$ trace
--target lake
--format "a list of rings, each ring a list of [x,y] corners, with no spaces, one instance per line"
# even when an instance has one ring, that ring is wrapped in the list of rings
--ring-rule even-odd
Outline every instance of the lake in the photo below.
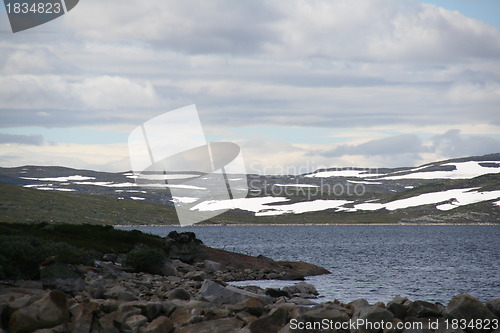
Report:
[[[276,260],[300,260],[316,264],[331,270],[331,274],[307,278],[307,282],[313,284],[322,296],[318,301],[338,300],[348,302],[362,297],[373,303],[379,301],[387,302],[397,295],[408,297],[412,300],[423,300],[447,304],[454,295],[468,293],[484,302],[500,296],[500,226],[494,225],[288,225],[284,226],[268,225],[248,225],[243,226],[133,227],[141,231],[164,236],[174,229],[179,232],[192,231],[208,246],[255,256],[261,254]],[[295,283],[288,281],[247,281],[235,283],[239,285],[258,285],[262,287],[280,287]]]

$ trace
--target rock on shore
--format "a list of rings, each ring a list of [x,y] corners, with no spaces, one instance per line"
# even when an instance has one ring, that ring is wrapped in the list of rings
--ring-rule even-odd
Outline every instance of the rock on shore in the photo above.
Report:
[[[325,271],[314,265],[292,262],[278,262],[265,257],[253,257],[205,247],[193,235],[175,234],[167,239],[170,255],[161,274],[136,273],[129,271],[120,264],[119,255],[106,255],[93,266],[61,267],[60,262],[41,268],[48,271],[47,279],[38,281],[1,281],[0,286],[0,333],[8,332],[17,333],[29,332],[44,333],[72,332],[81,333],[204,333],[238,332],[242,333],[301,332],[406,333],[418,332],[457,333],[500,332],[492,325],[500,317],[500,299],[494,299],[484,304],[470,295],[457,295],[446,305],[397,297],[392,302],[371,304],[361,298],[346,304],[339,301],[317,303],[318,291],[311,285],[302,281],[280,289],[263,289],[255,286],[239,287],[228,285],[226,281],[268,278],[300,278]],[[336,325],[355,321],[368,321],[374,323],[391,323],[392,328],[383,327],[348,326],[340,329],[330,326],[326,329],[322,324]],[[457,320],[490,322],[490,329],[486,330],[473,325],[462,327],[445,327],[446,320]],[[395,328],[398,324],[421,323],[420,328]]]

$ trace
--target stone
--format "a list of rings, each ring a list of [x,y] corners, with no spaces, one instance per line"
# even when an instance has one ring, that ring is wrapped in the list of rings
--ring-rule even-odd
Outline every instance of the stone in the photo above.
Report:
[[[202,271],[190,271],[192,272],[188,272],[185,276],[185,278],[195,281],[203,281],[209,278],[209,276],[206,272]]]
[[[49,265],[42,267],[40,271],[41,280],[43,288],[60,290],[66,292],[78,292],[83,290],[85,286],[85,282],[83,278],[69,265],[64,264],[55,262]]]
[[[189,322],[191,318],[191,312],[189,309],[183,308],[177,308],[173,313],[171,317],[172,322],[178,326],[180,326],[189,323]]]
[[[308,298],[316,296],[319,294],[314,286],[308,283],[304,282],[301,282],[297,283],[292,286],[286,286],[281,289],[291,295],[297,295],[299,296]]]
[[[363,299],[359,299],[352,301],[346,305],[349,307],[347,308],[351,309],[352,313],[353,314],[354,314],[359,311],[360,308],[370,306],[367,300]]]
[[[257,319],[250,324],[249,328],[252,333],[276,333],[287,323],[288,319],[288,313],[285,309],[281,308],[276,308],[271,310],[269,314]]]
[[[222,265],[220,263],[210,260],[206,260],[203,262],[203,266],[208,272],[212,272],[213,273],[221,270]]]
[[[377,322],[379,323],[383,321],[386,322],[390,322],[394,319],[394,315],[388,310],[384,308],[377,306],[363,306],[365,307],[360,307],[354,315],[352,319],[354,320],[361,319],[367,322],[375,323]],[[375,327],[369,328],[364,327],[360,327],[359,331],[364,331],[372,333],[376,333],[379,331]]]
[[[487,319],[491,320],[495,319],[499,319],[488,307],[475,298],[470,295],[466,294],[454,296],[452,299],[444,310],[444,314],[447,318],[454,319],[464,319],[468,322],[473,319],[480,319],[484,320]],[[476,333],[480,333],[482,331],[479,329],[470,327],[468,331]]]
[[[148,320],[152,320],[159,316],[163,311],[164,307],[164,303],[162,302],[135,301],[123,303],[119,306],[120,311],[125,312],[126,307],[132,307],[140,310],[140,313],[148,318]]]
[[[70,327],[72,333],[89,333],[91,329],[95,312],[99,309],[99,304],[96,302],[84,302],[86,303],[81,303],[74,306],[70,309],[73,317]]]
[[[254,316],[260,317],[264,312],[265,311],[264,304],[261,299],[255,298],[249,298],[241,301],[236,304],[232,309],[236,312],[243,311],[248,313]]]
[[[199,295],[201,299],[210,302],[220,305],[225,304],[235,304],[245,299],[254,297],[260,299],[265,304],[272,304],[272,299],[268,296],[260,295],[229,285],[225,287],[217,283],[210,280],[205,280],[202,285],[200,289]]]
[[[290,296],[290,295],[287,291],[275,288],[266,288],[265,290],[265,294],[269,296],[274,298],[285,297],[289,298]]]
[[[400,303],[388,303],[387,308],[393,314],[395,318],[404,319],[405,319],[408,307]]]
[[[411,303],[408,307],[406,311],[406,318],[416,318],[437,317],[442,317],[442,312],[445,308],[440,304],[435,304],[423,301],[416,301]]]
[[[243,322],[235,317],[226,318],[211,320],[185,326],[180,328],[180,333],[234,333],[243,326]]]
[[[317,303],[305,298],[299,297],[293,297],[289,299],[288,302],[291,303],[299,305],[303,305],[307,306],[312,305],[317,305]]]
[[[190,300],[191,298],[191,296],[188,291],[187,291],[183,288],[176,288],[168,293],[168,297],[169,299],[173,299]]]
[[[166,260],[160,270],[160,273],[165,276],[172,276],[176,277],[178,273],[176,268],[170,260]]]
[[[139,327],[146,325],[148,321],[147,317],[139,314],[137,315],[133,315],[127,318],[124,324],[134,332],[138,332]]]
[[[98,331],[101,333],[120,333],[120,323],[122,323],[124,319],[124,315],[123,313],[118,311],[115,311],[105,315],[99,319],[100,330]]]
[[[168,333],[172,331],[174,327],[174,325],[172,321],[168,318],[164,316],[159,316],[148,324],[145,329],[145,333]]]
[[[319,322],[325,319],[330,320],[334,322],[341,322],[348,321],[350,318],[346,313],[337,309],[333,309],[323,306],[319,306],[311,310],[304,313],[300,316],[300,320],[315,322]]]
[[[120,285],[118,285],[111,288],[104,293],[104,297],[114,299],[121,301],[131,301],[138,300],[138,297],[130,290]]]
[[[9,321],[9,332],[31,332],[37,329],[49,328],[66,323],[69,319],[69,311],[67,297],[63,292],[55,290],[49,292],[46,296],[30,305],[26,307],[16,310],[12,315]]]
[[[62,324],[51,328],[39,329],[38,329],[32,332],[34,333],[67,333],[68,331],[68,325],[66,324]]]
[[[487,306],[490,311],[498,317],[500,317],[500,298],[496,298],[496,299],[489,300],[485,305]]]

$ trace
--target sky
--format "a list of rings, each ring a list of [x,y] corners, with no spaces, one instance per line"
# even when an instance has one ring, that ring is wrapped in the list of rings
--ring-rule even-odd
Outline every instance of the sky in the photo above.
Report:
[[[81,0],[77,6],[65,15],[48,23],[22,32],[12,33],[4,8],[0,8],[0,166],[51,165],[116,172],[130,170],[127,142],[129,133],[143,122],[174,109],[196,104],[208,141],[232,141],[240,145],[248,173],[304,173],[323,167],[385,167],[416,166],[436,160],[500,152],[500,0],[349,0],[197,1]]]

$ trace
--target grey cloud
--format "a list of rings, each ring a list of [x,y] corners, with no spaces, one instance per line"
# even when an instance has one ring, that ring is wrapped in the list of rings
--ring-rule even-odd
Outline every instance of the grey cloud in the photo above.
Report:
[[[443,134],[439,135],[433,137],[433,150],[447,157],[456,157],[476,155],[481,155],[500,152],[500,139],[491,137],[473,136],[466,137],[460,134],[460,130],[456,129],[452,129]]]
[[[329,157],[335,157],[347,155],[386,155],[409,154],[415,154],[420,153],[426,150],[418,136],[411,134],[403,134],[395,136],[369,141],[358,145],[341,145],[331,150],[320,152],[322,156]]]
[[[10,134],[0,133],[0,144],[11,143],[17,144],[36,145],[41,145],[44,143],[43,136],[41,135],[24,135]]]

